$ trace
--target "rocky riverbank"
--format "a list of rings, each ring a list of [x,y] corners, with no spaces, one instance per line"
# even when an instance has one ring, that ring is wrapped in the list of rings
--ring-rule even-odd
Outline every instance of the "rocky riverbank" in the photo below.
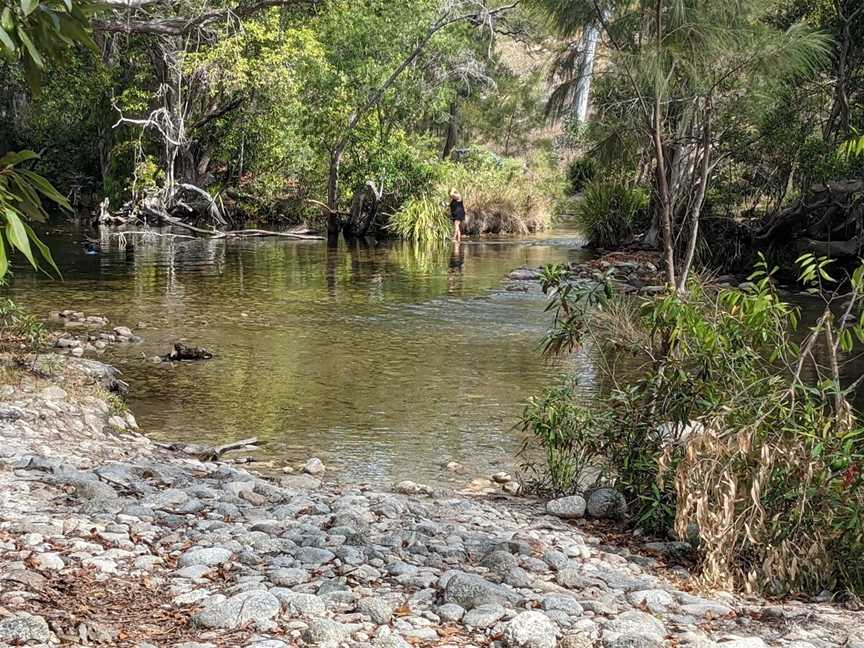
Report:
[[[578,282],[602,283],[609,282],[624,294],[653,295],[664,291],[665,277],[661,269],[661,256],[658,252],[642,251],[599,252],[597,257],[581,262],[569,264],[567,268],[570,278]],[[507,276],[511,282],[536,281],[540,279],[542,268],[522,267],[514,270]],[[742,285],[746,282],[747,274],[743,275],[725,275],[709,277],[711,285],[723,288]]]
[[[307,474],[265,478],[227,462],[205,462],[166,451],[147,440],[112,389],[123,388],[111,368],[75,357],[48,355],[23,368],[5,363],[0,403],[0,646],[32,645],[234,647],[276,648],[290,646],[502,646],[520,648],[616,648],[670,646],[757,648],[767,645],[791,648],[864,647],[864,615],[826,602],[768,603],[725,594],[707,595],[696,592],[685,568],[668,566],[676,545],[654,545],[655,557],[611,543],[582,521],[562,519],[557,507],[521,498],[469,496],[403,481],[388,492],[356,484],[329,483]]]

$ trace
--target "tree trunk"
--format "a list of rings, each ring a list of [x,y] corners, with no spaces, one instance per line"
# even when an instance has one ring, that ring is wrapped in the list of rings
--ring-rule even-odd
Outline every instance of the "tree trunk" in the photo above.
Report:
[[[662,231],[664,256],[666,265],[666,281],[671,290],[676,286],[674,239],[672,231],[672,203],[667,176],[667,168],[662,131],[663,124],[662,103],[659,88],[655,88],[655,92],[652,125],[652,138],[656,162],[656,181],[658,188],[659,210],[659,219]],[[662,0],[657,0],[655,17],[656,21],[656,29],[657,51],[661,51],[662,43]]]
[[[361,238],[366,236],[374,222],[377,215],[382,191],[372,181],[368,181],[354,195],[348,220],[343,229],[343,233],[347,237]]]
[[[593,22],[585,28],[582,44],[583,52],[579,67],[579,74],[576,95],[574,101],[574,112],[577,123],[581,124],[587,121],[589,106],[590,92],[596,56],[596,51],[600,33],[600,26]]]
[[[446,137],[442,154],[442,160],[447,160],[456,145],[458,136],[458,122],[459,114],[458,99],[454,99],[450,105],[448,125]]]
[[[341,218],[338,212],[339,194],[339,174],[342,156],[344,152],[344,144],[340,143],[331,151],[329,165],[327,209],[328,207],[327,222],[328,238],[337,239],[342,226]]]
[[[710,97],[705,100],[705,108],[703,117],[701,151],[702,156],[701,161],[697,194],[689,214],[690,228],[685,256],[678,274],[676,289],[679,294],[685,291],[687,278],[694,258],[698,237],[701,212],[704,202],[711,169],[712,116],[712,102]]]

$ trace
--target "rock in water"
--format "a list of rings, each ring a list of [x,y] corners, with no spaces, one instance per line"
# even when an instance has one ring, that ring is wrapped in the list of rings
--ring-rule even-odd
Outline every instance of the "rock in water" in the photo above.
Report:
[[[557,629],[555,623],[545,615],[539,612],[529,611],[520,614],[510,621],[507,625],[504,632],[504,643],[509,648],[555,648]]]
[[[522,268],[518,268],[512,271],[508,275],[508,279],[519,281],[532,281],[540,279],[540,273],[538,270],[531,268],[524,267]]]
[[[547,513],[563,519],[576,519],[584,517],[587,504],[584,498],[578,495],[574,495],[549,501],[546,506]]]
[[[600,488],[593,491],[589,497],[587,503],[587,512],[590,517],[601,519],[620,519],[626,516],[627,510],[627,506],[626,501],[622,494],[613,488]]]
[[[325,473],[325,466],[323,462],[317,457],[313,457],[308,460],[304,465],[304,472],[310,475],[316,476]]]

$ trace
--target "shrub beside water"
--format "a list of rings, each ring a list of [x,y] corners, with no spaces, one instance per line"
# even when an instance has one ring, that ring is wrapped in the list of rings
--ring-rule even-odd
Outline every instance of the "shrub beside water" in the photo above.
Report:
[[[0,300],[0,353],[32,353],[38,351],[45,342],[47,334],[45,327],[40,321],[10,299]]]
[[[440,162],[436,172],[436,180],[431,189],[418,196],[408,199],[400,209],[391,215],[388,228],[399,237],[412,240],[432,240],[449,238],[453,234],[449,216],[449,191],[455,187],[461,192],[466,209],[466,219],[462,232],[468,235],[495,234],[510,234],[521,235],[545,229],[549,223],[553,200],[561,193],[560,181],[551,165],[545,160],[537,160],[530,164],[515,158],[501,158],[484,151],[472,151],[467,160],[458,162]]]
[[[569,163],[567,170],[568,192],[572,194],[576,194],[580,193],[585,189],[586,185],[592,181],[597,174],[597,165],[593,159],[587,158],[577,158]]]
[[[864,341],[864,325],[839,316],[838,303],[846,303],[850,313],[861,315],[864,292],[864,267],[854,272],[848,293],[838,301],[825,259],[802,258],[802,279],[826,305],[801,342],[798,309],[778,296],[764,261],[751,278],[751,288],[713,291],[694,283],[687,295],[664,295],[644,302],[637,312],[616,296],[590,309],[573,306],[569,312],[584,323],[568,329],[592,339],[610,386],[589,405],[579,401],[574,390],[557,386],[527,405],[524,421],[530,444],[545,462],[543,485],[566,493],[587,478],[613,484],[626,496],[636,525],[662,535],[673,527],[680,538],[698,527],[701,576],[706,585],[775,594],[829,590],[864,592],[864,419],[849,403],[850,386],[841,387],[842,356]],[[553,302],[576,299],[579,292],[562,290],[566,277],[547,287]],[[617,369],[624,354],[629,358],[626,372]]]
[[[623,244],[645,229],[648,224],[647,210],[649,201],[647,192],[639,187],[630,187],[618,179],[594,179],[584,190],[584,199],[577,211],[577,223],[592,245],[599,247],[611,247]]]

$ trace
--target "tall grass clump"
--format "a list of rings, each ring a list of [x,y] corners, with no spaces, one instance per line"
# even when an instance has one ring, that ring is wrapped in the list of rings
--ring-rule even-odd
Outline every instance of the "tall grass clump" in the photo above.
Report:
[[[584,198],[576,213],[576,222],[591,244],[597,247],[614,247],[633,239],[636,234],[644,230],[649,223],[647,211],[649,201],[647,192],[639,187],[632,187],[619,180],[599,178],[589,182],[584,191]]]
[[[435,240],[448,238],[453,234],[448,209],[450,189],[456,188],[462,195],[466,210],[466,219],[462,232],[469,235],[494,234],[506,234],[521,235],[545,229],[549,223],[553,201],[560,190],[560,180],[547,160],[535,160],[528,163],[520,159],[498,157],[486,152],[473,150],[465,161],[446,161],[439,164],[432,188],[420,195],[407,200],[399,210],[391,215],[388,228],[399,237],[412,240]]]
[[[716,291],[693,282],[687,295],[668,294],[644,301],[636,312],[614,296],[590,308],[573,306],[559,324],[579,337],[590,337],[607,380],[603,395],[590,404],[579,401],[575,393],[555,387],[527,407],[524,423],[535,458],[545,460],[545,485],[569,492],[584,474],[617,487],[627,500],[635,525],[659,534],[673,530],[682,539],[697,531],[702,579],[706,585],[779,595],[796,592],[844,591],[864,595],[864,417],[849,400],[860,379],[843,381],[843,358],[864,342],[864,265],[840,289],[829,273],[830,261],[809,255],[800,258],[801,280],[824,305],[819,315],[800,333],[800,309],[780,299],[765,261],[760,262],[748,288]],[[553,303],[578,299],[580,290],[567,292],[568,278],[561,274],[547,288]],[[618,368],[623,356],[629,358],[626,372]],[[548,412],[566,412],[562,421],[551,417]],[[557,335],[555,349],[566,349]]]

